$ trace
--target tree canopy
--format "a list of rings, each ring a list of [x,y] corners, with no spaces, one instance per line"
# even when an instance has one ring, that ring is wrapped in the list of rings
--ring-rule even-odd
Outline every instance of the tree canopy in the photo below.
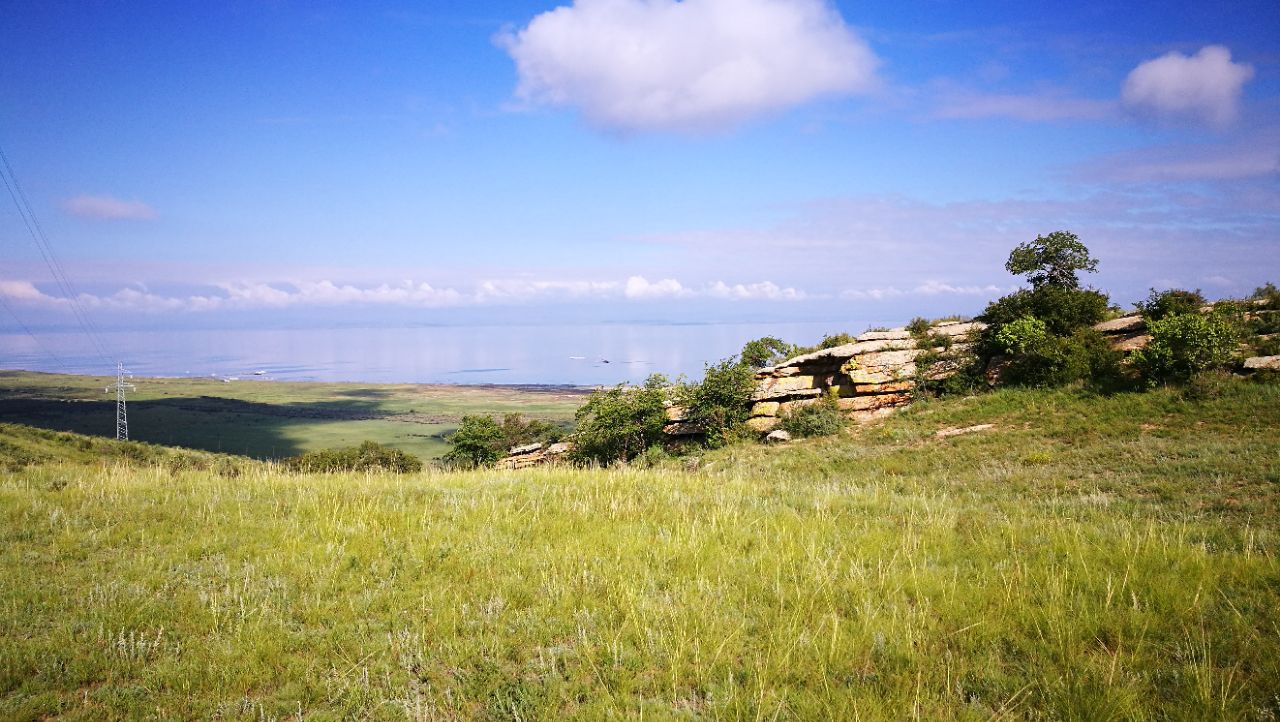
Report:
[[[1044,236],[1039,236],[1032,242],[1020,244],[1012,250],[1004,267],[1012,274],[1027,276],[1034,289],[1049,287],[1075,289],[1079,287],[1078,271],[1096,272],[1098,260],[1090,256],[1089,251],[1074,233],[1067,231],[1056,231]]]

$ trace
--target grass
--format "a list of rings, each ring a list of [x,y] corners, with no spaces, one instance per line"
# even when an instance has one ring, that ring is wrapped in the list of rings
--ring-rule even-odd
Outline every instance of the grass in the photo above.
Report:
[[[67,460],[27,466],[0,479],[0,719],[497,719],[616,718],[679,719],[1274,719],[1280,715],[1280,434],[1280,388],[1234,381],[1209,400],[1187,401],[1176,390],[1098,398],[1078,391],[1013,391],[916,407],[878,425],[782,448],[732,447],[673,468],[302,476],[252,462],[235,478],[211,471]],[[936,430],[993,422],[991,430],[940,440]]]
[[[175,379],[151,378],[134,380],[138,388],[129,394],[130,437],[141,441],[263,458],[282,458],[310,450],[353,445],[370,439],[425,458],[438,457],[448,449],[442,438],[454,430],[463,415],[477,413],[518,413],[555,422],[568,422],[584,397],[581,390],[562,387],[523,387],[342,384],[248,380],[227,383],[211,378]],[[103,392],[115,379],[0,370],[0,421],[100,436],[114,436],[114,395]]]

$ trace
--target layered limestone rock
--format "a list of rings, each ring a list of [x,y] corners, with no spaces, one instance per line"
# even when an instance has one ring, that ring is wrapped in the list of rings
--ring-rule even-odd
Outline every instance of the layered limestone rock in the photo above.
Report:
[[[757,386],[748,426],[763,434],[779,428],[782,417],[804,405],[815,403],[828,394],[836,395],[841,410],[858,420],[874,418],[910,403],[920,371],[916,362],[922,355],[932,352],[933,361],[925,373],[928,379],[937,380],[955,373],[960,364],[947,358],[962,355],[968,348],[970,339],[986,326],[979,322],[947,322],[933,325],[926,335],[947,337],[952,340],[949,348],[920,348],[920,340],[904,328],[865,332],[850,343],[801,355],[756,372]],[[942,361],[936,359],[937,353],[945,354]]]
[[[1280,370],[1280,355],[1272,355],[1274,356],[1253,357],[1246,359],[1243,365],[1244,369],[1248,371],[1269,370]]]
[[[1132,352],[1145,347],[1152,337],[1147,333],[1146,321],[1141,315],[1134,314],[1102,322],[1093,326],[1094,330],[1100,332],[1116,350],[1126,353]]]
[[[564,460],[567,454],[573,450],[573,444],[569,442],[560,442],[547,445],[537,443],[514,447],[509,450],[508,456],[498,461],[497,468],[511,470],[522,469],[556,462]]]

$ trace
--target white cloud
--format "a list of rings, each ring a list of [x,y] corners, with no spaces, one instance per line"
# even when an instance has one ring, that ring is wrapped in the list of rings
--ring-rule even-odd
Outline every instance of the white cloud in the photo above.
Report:
[[[158,216],[152,207],[140,201],[125,201],[109,195],[79,195],[64,201],[62,205],[67,212],[79,217],[103,220],[153,220]]]
[[[630,299],[647,299],[681,297],[689,293],[680,282],[673,279],[665,279],[652,283],[640,276],[633,276],[628,278],[625,286],[624,295]]]
[[[651,282],[642,276],[632,276],[624,281],[549,280],[483,280],[469,293],[410,281],[372,286],[341,284],[328,280],[294,282],[286,284],[243,282],[218,284],[214,293],[184,296],[162,296],[131,286],[107,295],[82,294],[77,298],[84,307],[148,312],[169,311],[203,312],[208,311],[375,305],[427,308],[473,305],[604,300],[645,302],[684,298],[774,301],[800,300],[807,297],[804,292],[768,281],[732,285],[719,281],[692,289],[671,278]],[[28,280],[0,280],[0,297],[27,305],[52,309],[68,307],[67,299],[46,294]]]
[[[748,284],[739,284],[729,285],[718,281],[707,287],[706,294],[714,298],[739,301],[744,300],[782,300],[786,301],[801,300],[807,297],[805,293],[794,288],[783,288],[770,281]]]
[[[730,126],[757,115],[803,103],[820,96],[868,92],[876,87],[875,69],[880,61],[826,0],[576,0],[574,4],[537,15],[524,29],[499,35],[498,42],[513,57],[520,78],[514,95],[525,104],[577,107],[591,123],[616,130],[708,130]]]
[[[478,284],[474,297],[477,302],[498,302],[533,299],[574,299],[588,297],[600,297],[615,296],[620,292],[622,285],[615,281],[545,281],[522,279],[484,280]]]
[[[1203,47],[1194,57],[1172,52],[1158,58],[1141,63],[1128,75],[1122,90],[1123,101],[1132,109],[1165,117],[1200,120],[1216,127],[1226,127],[1237,118],[1243,85],[1254,76],[1254,68],[1249,64],[1232,62],[1230,50],[1217,44]]]

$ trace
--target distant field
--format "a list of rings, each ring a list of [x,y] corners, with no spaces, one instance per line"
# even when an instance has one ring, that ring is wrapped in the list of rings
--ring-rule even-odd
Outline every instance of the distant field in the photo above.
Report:
[[[585,719],[1086,720],[1276,720],[1280,711],[1280,387],[1234,380],[1193,399],[1172,390],[1102,397],[1078,391],[1010,391],[925,405],[834,438],[774,447],[742,445],[651,469],[543,469],[520,472],[294,475],[269,464],[155,450],[0,427],[0,457],[14,466],[0,477],[0,719],[489,720]],[[945,439],[936,432],[979,424],[992,427]]]
[[[583,399],[583,392],[572,388],[421,385],[383,385],[245,380],[226,383],[216,379],[137,378],[129,397],[130,438],[142,441],[265,458],[280,458],[313,449],[349,445],[365,440],[378,441],[426,458],[438,456],[447,449],[442,437],[454,429],[463,414],[515,412],[552,421],[568,422]],[[0,421],[100,436],[114,436],[114,395],[103,391],[115,378],[51,374],[0,370]]]

